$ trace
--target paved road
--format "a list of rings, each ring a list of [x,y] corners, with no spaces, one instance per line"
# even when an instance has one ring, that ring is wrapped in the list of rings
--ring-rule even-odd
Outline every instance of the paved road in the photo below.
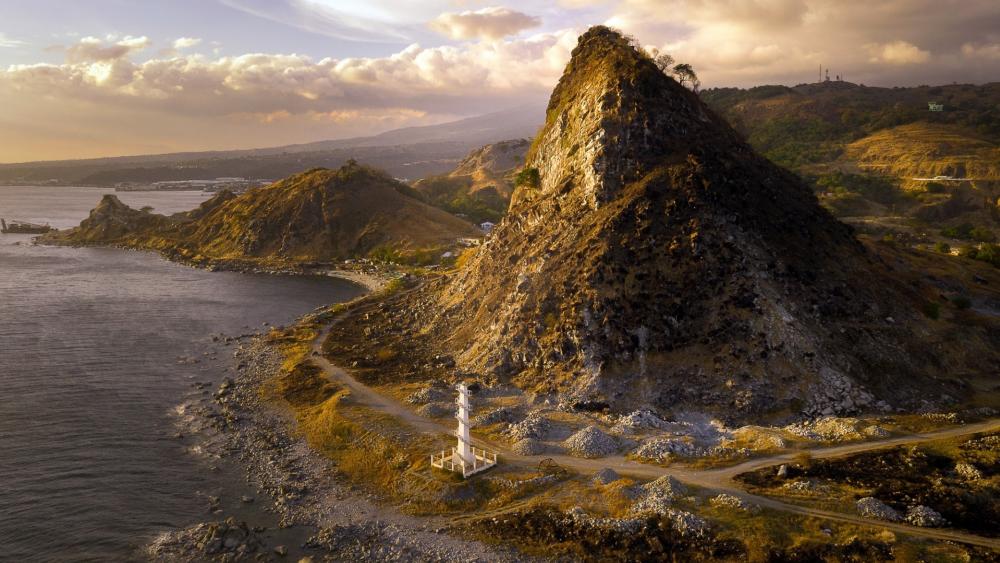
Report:
[[[681,466],[666,468],[637,462],[618,456],[595,459],[585,459],[564,455],[520,456],[515,454],[502,445],[474,437],[476,445],[501,452],[503,462],[535,467],[543,459],[550,458],[560,465],[584,473],[591,473],[610,467],[620,474],[646,478],[657,478],[669,474],[683,482],[738,496],[751,503],[776,510],[865,526],[881,527],[898,533],[940,540],[953,541],[1000,550],[1000,539],[988,538],[954,530],[916,527],[904,524],[872,520],[855,515],[795,505],[772,498],[751,494],[743,490],[733,478],[740,473],[794,461],[796,453],[787,453],[753,459],[731,467],[701,470]],[[330,327],[326,327],[314,341],[313,350],[321,354],[312,358],[332,379],[351,389],[353,401],[396,417],[420,431],[435,434],[454,434],[454,428],[421,416],[397,401],[381,394],[364,384],[322,356],[322,346]],[[813,458],[832,458],[863,452],[1000,429],[1000,418],[931,432],[867,442],[861,442],[809,450]]]

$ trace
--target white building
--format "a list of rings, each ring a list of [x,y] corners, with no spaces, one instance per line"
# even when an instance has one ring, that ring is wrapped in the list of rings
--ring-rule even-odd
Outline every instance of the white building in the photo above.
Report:
[[[495,226],[495,223],[487,221],[480,224],[480,228],[486,233],[490,233]]]
[[[450,452],[446,451],[431,455],[431,465],[437,468],[460,473],[465,477],[478,473],[496,465],[498,461],[496,453],[477,448],[471,445],[469,416],[471,411],[469,400],[469,391],[466,383],[462,383],[457,386],[458,393],[457,404],[458,410],[456,415],[458,426],[456,431],[457,447],[451,448]]]

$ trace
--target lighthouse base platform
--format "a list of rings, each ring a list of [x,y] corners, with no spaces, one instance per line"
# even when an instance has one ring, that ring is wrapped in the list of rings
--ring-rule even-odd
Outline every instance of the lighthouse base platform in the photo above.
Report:
[[[498,458],[497,453],[473,447],[471,449],[473,459],[465,460],[461,457],[455,448],[451,448],[450,451],[442,451],[438,454],[431,454],[431,463],[432,467],[462,474],[463,478],[465,478],[488,469],[498,464]]]

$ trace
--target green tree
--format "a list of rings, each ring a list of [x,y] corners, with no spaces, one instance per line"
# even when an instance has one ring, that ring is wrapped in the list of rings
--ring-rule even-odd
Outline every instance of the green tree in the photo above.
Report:
[[[687,63],[678,63],[673,68],[673,74],[682,86],[688,83],[693,91],[697,92],[700,87],[700,82],[692,66]]]
[[[667,75],[669,73],[671,68],[675,63],[674,57],[669,54],[660,52],[655,52],[652,57],[655,65],[663,72]]]

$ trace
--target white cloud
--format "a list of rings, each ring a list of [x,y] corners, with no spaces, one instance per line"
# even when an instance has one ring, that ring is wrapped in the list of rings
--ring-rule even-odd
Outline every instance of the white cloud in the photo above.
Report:
[[[881,62],[893,65],[900,65],[915,64],[927,62],[930,58],[930,52],[922,49],[911,43],[900,40],[883,44],[870,44],[866,46],[871,55],[870,62],[875,63]]]
[[[387,57],[314,60],[303,55],[255,54],[210,59],[202,55],[188,55],[132,62],[126,55],[149,44],[147,38],[128,38],[112,43],[88,37],[69,49],[67,63],[60,65],[16,65],[0,71],[0,91],[43,94],[49,99],[75,99],[191,115],[259,114],[264,115],[322,113],[398,108],[431,113],[472,113],[544,97],[556,82],[576,42],[577,32],[568,30],[513,40],[424,48],[415,44]]]
[[[4,33],[0,31],[0,48],[9,48],[21,46],[25,44],[24,42],[9,37]]]
[[[67,60],[72,63],[99,62],[112,61],[123,58],[132,53],[146,49],[152,43],[147,36],[135,37],[130,35],[120,39],[114,36],[109,36],[104,39],[90,36],[80,39],[78,43],[65,48]]]
[[[488,7],[475,11],[470,11],[443,13],[429,23],[430,27],[442,34],[453,39],[484,39],[495,40],[519,33],[527,29],[541,25],[541,19],[503,7]]]
[[[196,46],[202,43],[202,39],[198,38],[185,37],[181,37],[174,40],[173,45],[174,50],[181,50],[191,48]]]

